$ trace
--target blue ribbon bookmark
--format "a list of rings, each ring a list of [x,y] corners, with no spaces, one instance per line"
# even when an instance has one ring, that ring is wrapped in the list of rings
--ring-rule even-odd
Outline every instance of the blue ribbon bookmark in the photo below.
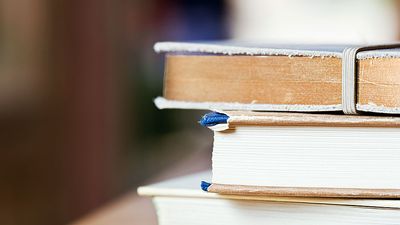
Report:
[[[208,189],[211,185],[212,184],[204,181],[201,181],[201,189],[204,191],[208,192]]]
[[[199,122],[201,125],[206,127],[210,126],[214,126],[218,124],[227,123],[229,116],[225,114],[216,112],[212,112],[205,114]]]

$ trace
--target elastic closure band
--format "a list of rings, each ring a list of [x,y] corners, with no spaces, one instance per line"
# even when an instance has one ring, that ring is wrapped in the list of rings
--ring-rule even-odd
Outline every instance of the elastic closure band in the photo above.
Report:
[[[356,75],[357,73],[356,56],[359,48],[347,48],[343,50],[342,65],[342,109],[345,114],[357,114],[356,106],[357,100],[357,96],[356,98],[357,90],[356,92],[357,87],[356,82],[357,84],[357,79]]]
[[[377,45],[370,46],[348,47],[343,50],[342,65],[342,109],[345,114],[358,114],[356,107],[357,101],[357,76],[358,72],[357,63],[357,59],[356,57],[358,52],[365,51],[374,50],[387,49],[400,48],[400,42],[395,44]]]

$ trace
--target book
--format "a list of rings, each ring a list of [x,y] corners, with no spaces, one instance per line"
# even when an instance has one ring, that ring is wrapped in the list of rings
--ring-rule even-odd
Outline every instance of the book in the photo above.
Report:
[[[160,108],[212,109],[227,110],[289,111],[306,112],[329,112],[342,110],[342,52],[348,45],[273,45],[247,44],[230,42],[191,43],[161,42],[154,45],[156,52],[165,53],[165,71],[163,97],[155,98],[155,104]],[[364,51],[357,54],[357,103],[356,107],[358,111],[364,112],[387,113],[396,114],[400,113],[400,49],[388,49],[384,50]]]
[[[356,198],[400,198],[400,129],[400,117],[363,116],[288,113],[232,111],[229,112],[215,112],[206,114],[200,122],[214,131],[214,139],[212,159],[212,185],[205,188],[209,191],[225,194],[289,196],[347,197]]]
[[[211,173],[207,171],[143,187],[139,187],[138,193],[143,196],[152,197],[157,212],[158,220],[160,225],[184,225],[188,224],[197,225],[218,225],[222,224],[239,225],[245,224],[260,225],[266,224],[273,225],[289,224],[312,225],[318,225],[323,224],[330,225],[349,224],[347,225],[397,224],[400,219],[400,202],[396,200],[388,200],[325,198],[303,198],[287,197],[222,195],[201,191],[198,187],[200,179],[209,179]]]

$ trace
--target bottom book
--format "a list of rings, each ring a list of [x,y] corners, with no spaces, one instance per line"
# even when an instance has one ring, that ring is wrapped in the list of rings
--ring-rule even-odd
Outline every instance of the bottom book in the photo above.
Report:
[[[272,225],[292,224],[301,225],[337,225],[342,224],[353,225],[400,224],[400,200],[380,199],[361,199],[317,198],[277,197],[259,196],[223,195],[207,192],[200,190],[200,180],[209,180],[211,176],[211,172],[206,172],[200,173],[178,178],[147,186],[139,187],[138,191],[139,195],[152,197],[157,212],[158,220],[160,225],[185,225],[189,224],[194,225],[219,225],[223,224],[236,225],[248,224],[257,225],[267,224]]]

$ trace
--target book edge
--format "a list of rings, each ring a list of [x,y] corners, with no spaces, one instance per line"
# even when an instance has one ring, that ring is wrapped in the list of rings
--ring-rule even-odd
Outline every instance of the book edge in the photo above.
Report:
[[[287,197],[304,197],[308,198],[311,197],[334,198],[367,199],[396,199],[400,198],[400,189],[372,189],[350,188],[324,188],[314,187],[316,188],[308,187],[283,187],[261,186],[235,185],[229,184],[225,184],[211,183],[207,189],[208,192],[221,194],[226,195],[241,195],[264,196]]]
[[[175,52],[181,52],[204,53],[216,54],[231,55],[272,55],[295,56],[320,57],[330,57],[341,58],[342,53],[331,51],[302,50],[289,49],[271,48],[249,47],[234,46],[228,44],[224,45],[220,44],[202,43],[196,43],[174,42],[158,42],[154,44],[154,49],[156,53]]]
[[[273,111],[277,112],[279,111],[302,112],[328,112],[341,111],[341,104],[335,105],[287,105],[265,104],[252,104],[238,103],[216,102],[196,102],[188,101],[170,100],[163,97],[158,97],[154,99],[154,103],[158,109],[182,109],[205,110],[210,110],[214,111],[225,110],[256,111]]]
[[[235,46],[227,44],[225,45],[214,43],[200,43],[178,42],[158,42],[154,44],[154,51],[158,53],[178,52],[201,53],[217,54],[230,55],[267,55],[274,56],[272,55],[295,56],[318,57],[329,57],[342,58],[342,52],[328,51],[304,50],[287,49],[273,48],[251,47]],[[392,51],[378,50],[364,51],[357,54],[357,59],[362,60],[372,59],[377,58],[400,58],[400,48],[399,51]]]
[[[139,187],[137,191],[139,196],[148,197],[166,197],[189,198],[198,198],[219,199],[234,200],[257,201],[287,202],[294,203],[318,204],[331,205],[356,206],[367,207],[396,208],[400,208],[400,201],[388,199],[367,199],[345,198],[334,198],[312,197],[295,197],[283,196],[241,195],[233,195],[204,191],[199,187],[198,189],[172,188],[158,187],[151,185]],[[210,186],[207,190],[214,185],[214,189],[217,184],[210,184]]]
[[[170,100],[159,96],[154,99],[155,106],[159,109],[181,109],[202,110],[206,110],[217,111],[222,110],[251,111],[258,111],[281,112],[335,112],[342,111],[341,104],[333,105],[292,105],[262,104],[250,103],[252,104],[239,103],[217,102],[196,102],[188,101]],[[369,104],[357,104],[356,106],[357,110],[363,112],[367,112],[387,114],[400,114],[400,107],[388,107]]]

